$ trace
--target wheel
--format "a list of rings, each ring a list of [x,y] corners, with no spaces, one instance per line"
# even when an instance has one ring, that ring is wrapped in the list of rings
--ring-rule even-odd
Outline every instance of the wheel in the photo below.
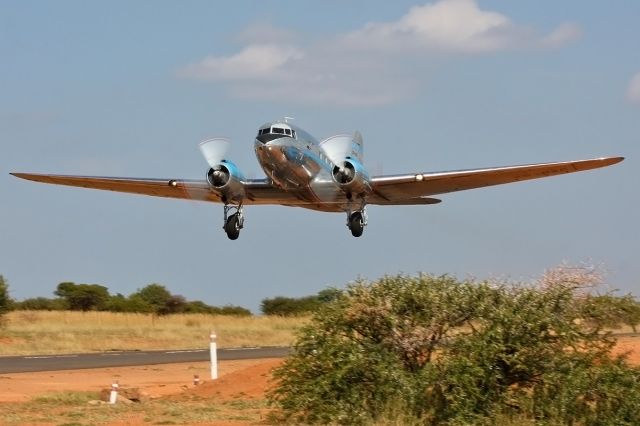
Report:
[[[237,213],[228,217],[224,227],[225,231],[227,235],[230,240],[235,240],[239,237],[240,231],[240,226],[239,219]]]
[[[364,222],[363,217],[361,212],[355,212],[350,215],[349,221],[349,228],[351,232],[354,237],[359,237],[363,234],[364,226]]]

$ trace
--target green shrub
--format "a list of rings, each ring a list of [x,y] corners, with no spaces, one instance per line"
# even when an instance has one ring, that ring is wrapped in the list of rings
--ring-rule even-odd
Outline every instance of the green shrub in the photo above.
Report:
[[[67,309],[67,305],[64,300],[58,298],[54,299],[42,297],[36,297],[34,298],[30,298],[17,302],[15,302],[14,307],[15,310],[43,310],[52,311],[63,310]]]
[[[341,290],[334,288],[326,288],[315,295],[298,298],[285,297],[281,296],[271,298],[263,299],[261,303],[261,310],[264,315],[294,316],[307,315],[316,311],[324,304],[328,303],[340,297]]]
[[[593,298],[585,297],[578,282],[560,279],[543,285],[526,287],[508,284],[460,282],[449,276],[386,277],[372,283],[362,281],[351,285],[334,301],[323,306],[298,336],[293,354],[274,373],[277,385],[268,394],[279,420],[304,423],[366,424],[386,421],[384,417],[401,409],[404,421],[426,424],[495,424],[495,418],[551,424],[640,424],[640,385],[640,370],[627,365],[623,358],[612,358],[610,351],[614,343],[593,318]]]
[[[12,309],[13,305],[13,301],[10,297],[9,292],[9,287],[7,283],[2,275],[0,275],[0,327],[4,324],[3,316]]]

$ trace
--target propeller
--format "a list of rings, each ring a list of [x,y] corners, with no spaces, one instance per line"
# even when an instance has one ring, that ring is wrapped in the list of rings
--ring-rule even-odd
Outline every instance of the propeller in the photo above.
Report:
[[[228,170],[224,165],[220,164],[216,166],[211,168],[210,168],[207,174],[208,180],[213,186],[218,188],[222,187],[228,183],[230,177]]]
[[[225,156],[230,146],[230,142],[229,139],[223,138],[213,138],[200,142],[199,148],[208,164],[214,169],[221,164],[221,163],[225,158]]]
[[[324,153],[334,166],[333,170],[325,174],[327,175],[318,176],[311,184],[312,189],[321,202],[331,204],[336,203],[336,210],[340,211],[342,205],[346,205],[348,201],[345,194],[336,187],[332,173],[340,183],[346,183],[353,179],[356,171],[346,165],[345,159],[352,154],[354,143],[358,143],[362,144],[360,134],[351,135],[341,134],[324,139],[320,144]]]
[[[222,186],[224,185],[221,166],[224,159],[230,146],[230,139],[222,138],[211,138],[203,141],[199,143],[199,148],[210,168],[207,173],[207,178],[211,176],[218,185]],[[205,183],[200,185],[193,181],[183,184],[179,183],[175,184],[181,188],[190,200],[201,201],[211,200],[211,196],[209,184]]]
[[[333,170],[333,175],[338,182],[342,184],[349,183],[355,176],[355,170],[351,164],[343,161],[341,164],[335,166]]]

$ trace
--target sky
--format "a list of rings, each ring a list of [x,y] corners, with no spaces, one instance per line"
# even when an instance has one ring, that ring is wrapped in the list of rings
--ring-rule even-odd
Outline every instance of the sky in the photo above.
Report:
[[[640,105],[640,4],[576,0],[527,2],[467,0],[411,1],[288,1],[180,2],[164,1],[0,1],[0,273],[8,280],[13,298],[50,297],[59,282],[97,283],[125,296],[151,283],[162,283],[173,293],[214,305],[237,304],[258,312],[261,299],[280,295],[294,297],[313,294],[329,286],[341,287],[358,278],[376,279],[386,274],[445,273],[464,278],[530,281],[561,263],[595,265],[606,272],[607,287],[640,295],[639,171]],[[222,205],[45,185],[19,180],[9,171],[167,178],[203,178],[208,168],[196,145],[205,138],[220,136],[233,140],[229,156],[248,177],[263,177],[253,151],[253,140],[260,124],[286,116],[318,138],[359,130],[364,137],[365,163],[372,175],[451,170],[624,155],[624,163],[594,171],[443,195],[443,203],[434,206],[368,207],[369,223],[362,238],[351,237],[344,215],[277,206],[245,207],[245,226],[238,241],[229,241],[222,230]]]

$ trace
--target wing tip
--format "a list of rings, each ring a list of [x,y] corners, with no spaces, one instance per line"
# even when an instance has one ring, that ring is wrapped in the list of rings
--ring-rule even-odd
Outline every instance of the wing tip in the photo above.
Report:
[[[621,162],[626,158],[622,156],[616,156],[614,157],[602,157],[597,159],[597,161],[601,164],[597,167],[605,167],[617,164]]]

